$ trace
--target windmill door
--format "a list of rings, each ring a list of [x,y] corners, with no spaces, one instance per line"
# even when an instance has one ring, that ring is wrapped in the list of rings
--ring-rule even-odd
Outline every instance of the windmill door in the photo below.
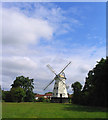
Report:
[[[60,94],[60,103],[62,103],[62,94]]]

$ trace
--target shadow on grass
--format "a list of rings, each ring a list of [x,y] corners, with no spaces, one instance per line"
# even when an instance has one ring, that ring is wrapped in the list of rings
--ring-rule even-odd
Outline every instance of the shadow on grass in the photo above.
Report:
[[[108,112],[108,109],[107,108],[97,107],[84,106],[80,105],[70,104],[65,104],[64,110],[71,111],[77,111],[81,112],[79,111],[86,112]]]

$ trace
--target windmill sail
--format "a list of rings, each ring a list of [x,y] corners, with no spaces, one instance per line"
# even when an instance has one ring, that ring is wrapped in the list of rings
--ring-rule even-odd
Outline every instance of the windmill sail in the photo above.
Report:
[[[48,63],[47,67],[56,75],[58,75],[56,73],[50,65]]]
[[[69,62],[64,68],[65,69],[61,69],[63,70],[58,74],[61,74],[71,62]]]
[[[55,79],[54,79],[43,89],[45,90]]]

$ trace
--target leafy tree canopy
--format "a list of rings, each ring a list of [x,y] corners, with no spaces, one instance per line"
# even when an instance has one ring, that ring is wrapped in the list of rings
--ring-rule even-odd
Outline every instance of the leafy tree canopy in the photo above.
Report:
[[[33,84],[34,86],[33,79],[29,79],[29,77],[20,76],[15,78],[17,79],[13,81],[15,82],[11,85],[13,87],[11,88],[19,87],[23,88],[26,92],[28,90],[32,91],[34,87]]]
[[[73,88],[74,94],[79,94],[77,93],[81,92],[82,87],[81,83],[77,81],[77,82],[74,83],[70,86]]]
[[[12,88],[10,92],[11,92],[12,97],[12,101],[15,102],[23,102],[24,100],[24,96],[25,98],[26,94],[23,88],[19,87],[15,87],[17,88]]]
[[[25,102],[29,102],[34,100],[34,96],[33,89],[34,88],[33,84],[34,86],[33,79],[28,78],[30,77],[18,76],[20,77],[16,77],[16,81],[15,79],[13,83],[11,86],[12,86],[12,90],[14,91],[14,95],[15,94],[19,94],[20,97],[22,93],[23,97],[21,98],[19,97],[17,97],[21,99],[20,102],[23,98],[24,100]],[[24,89],[24,93],[23,91]],[[17,96],[19,95],[15,95]],[[16,98],[17,98],[16,96],[15,99]]]
[[[88,76],[86,77],[85,84],[82,90],[83,91],[80,91],[82,87],[81,86],[78,82],[74,82],[76,83],[72,84],[73,90],[74,91],[73,98],[74,102],[78,103],[79,104],[94,106],[101,106],[105,107],[107,106],[108,108],[107,100],[108,102],[107,92],[106,94],[107,89],[108,79],[108,57],[105,58],[107,59],[102,58],[93,69],[88,72]],[[80,93],[78,96],[78,92]],[[76,94],[77,92],[77,96]],[[79,96],[81,97],[78,97]]]

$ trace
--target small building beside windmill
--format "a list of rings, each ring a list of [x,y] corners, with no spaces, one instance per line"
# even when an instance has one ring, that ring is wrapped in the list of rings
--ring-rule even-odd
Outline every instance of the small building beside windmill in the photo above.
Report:
[[[47,93],[43,94],[37,94],[35,95],[35,99],[38,100],[38,99],[43,97],[45,99],[50,99],[50,101],[52,97],[52,93]]]
[[[52,96],[52,93],[46,93],[44,96],[44,98],[49,99],[51,100]]]
[[[37,100],[42,97],[44,97],[44,95],[40,94],[36,94],[35,97],[36,101]]]

